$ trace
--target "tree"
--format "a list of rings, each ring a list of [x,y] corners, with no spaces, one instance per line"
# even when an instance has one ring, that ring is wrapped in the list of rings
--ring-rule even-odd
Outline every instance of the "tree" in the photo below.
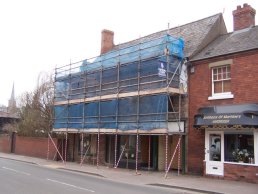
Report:
[[[19,101],[19,105],[20,109],[18,113],[20,118],[20,122],[18,124],[18,134],[22,135],[31,136],[43,136],[47,134],[52,128],[53,114],[53,104],[54,94],[53,79],[51,75],[44,73],[39,73],[37,85],[34,91],[30,92],[26,92],[20,97]]]

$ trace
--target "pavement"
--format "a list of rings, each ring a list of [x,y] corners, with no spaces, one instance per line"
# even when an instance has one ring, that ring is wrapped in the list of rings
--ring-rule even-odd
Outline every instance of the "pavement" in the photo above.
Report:
[[[177,174],[177,172],[169,172],[167,178],[165,178],[165,172],[149,171],[138,171],[137,175],[135,170],[131,170],[118,168],[113,168],[102,166],[97,167],[93,165],[83,164],[82,166],[75,162],[66,162],[65,164],[61,162],[19,155],[14,154],[0,153],[0,158],[4,158],[14,160],[25,162],[37,165],[48,168],[58,169],[70,171],[76,173],[83,173],[88,175],[120,182],[138,185],[150,185],[156,187],[163,187],[177,189],[181,191],[185,191],[188,193],[199,193],[222,194],[222,193],[229,194],[258,194],[258,184],[236,181],[225,180],[200,176]]]

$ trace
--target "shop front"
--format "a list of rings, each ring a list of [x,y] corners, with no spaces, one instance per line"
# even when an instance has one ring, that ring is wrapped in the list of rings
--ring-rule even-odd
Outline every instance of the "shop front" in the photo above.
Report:
[[[205,130],[205,157],[204,163],[205,175],[220,176],[228,179],[241,180],[258,183],[258,104],[243,104],[241,105],[230,105],[206,107],[200,108],[198,112],[195,116],[194,126],[196,129]]]

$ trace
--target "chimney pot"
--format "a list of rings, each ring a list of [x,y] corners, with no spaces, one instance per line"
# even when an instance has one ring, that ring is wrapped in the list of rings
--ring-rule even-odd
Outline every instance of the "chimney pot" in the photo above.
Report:
[[[112,50],[114,46],[114,32],[109,30],[104,29],[103,31],[102,29],[101,36],[101,54],[103,54],[107,52]]]
[[[244,6],[242,7],[239,5],[238,5],[236,10],[233,11],[233,15],[234,31],[239,30],[250,27],[255,25],[255,18],[256,10],[246,3],[242,5]]]

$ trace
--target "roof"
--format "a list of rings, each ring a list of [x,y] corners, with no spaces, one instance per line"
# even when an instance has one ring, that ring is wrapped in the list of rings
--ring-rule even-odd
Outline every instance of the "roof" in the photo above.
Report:
[[[168,34],[176,38],[183,38],[184,42],[185,42],[184,55],[189,58],[196,54],[197,53],[206,46],[217,37],[222,34],[226,34],[227,32],[225,24],[221,13],[196,21],[180,26],[173,28],[168,29],[170,30],[165,30],[148,35],[125,43],[120,44],[115,46],[114,49],[120,49],[134,45],[138,44],[141,42],[149,41],[149,40],[158,38]]]
[[[15,119],[19,118],[17,115],[6,112],[0,111],[0,118],[8,118]]]
[[[191,59],[191,61],[195,61],[223,55],[231,54],[255,49],[258,49],[258,26],[252,26],[254,27],[247,28],[229,33],[224,35],[221,35],[205,48],[198,54]]]

